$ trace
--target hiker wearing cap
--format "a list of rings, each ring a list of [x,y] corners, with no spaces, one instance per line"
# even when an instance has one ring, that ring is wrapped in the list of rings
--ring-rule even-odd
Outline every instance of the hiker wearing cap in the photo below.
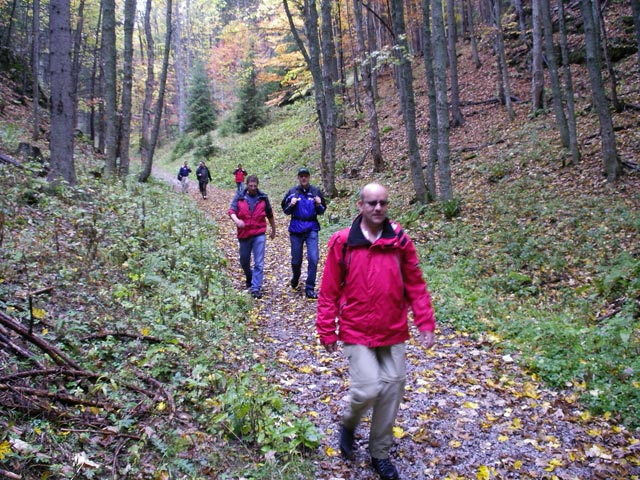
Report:
[[[303,250],[305,243],[307,250],[307,275],[305,283],[305,296],[310,299],[317,299],[315,288],[318,259],[319,261],[318,233],[320,226],[316,216],[324,214],[326,207],[326,203],[322,193],[318,188],[310,184],[310,172],[308,168],[302,167],[297,171],[298,185],[290,189],[285,195],[281,203],[281,207],[286,215],[292,215],[288,230],[290,235],[292,276],[290,283],[291,288],[297,289],[301,274],[303,255]]]

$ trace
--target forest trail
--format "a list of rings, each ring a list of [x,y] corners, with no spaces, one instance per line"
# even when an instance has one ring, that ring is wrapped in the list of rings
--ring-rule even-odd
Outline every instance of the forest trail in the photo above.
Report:
[[[575,392],[551,392],[516,365],[515,359],[498,351],[499,338],[488,336],[476,340],[439,323],[435,347],[429,352],[412,340],[408,343],[406,392],[396,423],[396,442],[391,453],[403,479],[449,479],[532,478],[584,479],[591,478],[624,479],[640,478],[640,434],[604,418],[593,418],[579,405]],[[290,254],[287,228],[289,219],[280,210],[281,192],[267,191],[276,216],[277,236],[275,240],[267,239],[264,271],[263,298],[255,301],[247,319],[261,343],[257,350],[273,384],[278,385],[325,436],[321,444],[314,478],[329,480],[372,480],[378,478],[370,467],[367,451],[368,418],[356,433],[358,448],[355,463],[346,462],[338,455],[337,432],[341,413],[348,399],[347,366],[341,351],[329,356],[319,344],[315,332],[316,301],[307,300],[302,290],[294,291],[290,288]],[[208,186],[208,200],[201,199],[196,182],[190,181],[190,193],[196,205],[217,223],[216,246],[228,256],[231,280],[239,295],[244,287],[244,279],[239,265],[236,230],[226,213],[235,191]],[[319,279],[327,246],[321,241]]]

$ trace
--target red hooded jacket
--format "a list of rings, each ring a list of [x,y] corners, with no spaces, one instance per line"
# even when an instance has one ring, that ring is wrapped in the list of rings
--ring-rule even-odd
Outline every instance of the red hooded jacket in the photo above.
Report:
[[[235,213],[239,218],[245,222],[245,227],[241,229],[237,228],[237,239],[244,239],[263,234],[266,232],[267,224],[267,218],[273,218],[273,211],[268,196],[259,190],[256,191],[257,199],[252,211],[249,202],[246,198],[248,194],[246,189],[236,194],[228,210],[228,215]]]
[[[422,274],[414,245],[398,224],[385,221],[381,238],[371,244],[364,236],[360,228],[361,216],[357,216],[351,227],[335,233],[329,241],[327,257],[323,273],[318,303],[316,327],[322,344],[326,345],[340,340],[346,343],[364,345],[371,348],[402,343],[410,337],[407,318],[409,306],[413,310],[415,324],[420,331],[435,331],[435,316],[428,290]]]

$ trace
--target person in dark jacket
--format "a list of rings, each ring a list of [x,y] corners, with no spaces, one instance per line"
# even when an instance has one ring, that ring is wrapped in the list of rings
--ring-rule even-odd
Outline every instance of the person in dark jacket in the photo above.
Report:
[[[267,195],[258,189],[259,182],[257,175],[252,175],[247,178],[247,186],[241,191],[237,192],[229,207],[228,214],[237,227],[237,235],[239,243],[239,251],[240,263],[245,275],[246,286],[254,298],[262,298],[263,269],[266,238],[267,219],[271,227],[270,238],[274,239],[276,235],[276,226],[272,208]],[[254,268],[251,268],[251,256],[253,252]]]
[[[192,170],[188,165],[188,161],[184,161],[184,162],[178,173],[178,179],[181,183],[183,193],[188,193],[188,176]]]
[[[207,185],[212,179],[209,169],[206,166],[204,161],[201,161],[196,171],[196,176],[198,180],[199,184],[199,189],[203,199],[207,199]]]
[[[326,203],[322,193],[318,188],[310,184],[310,171],[305,166],[298,170],[297,176],[299,184],[288,191],[282,200],[281,206],[285,214],[292,215],[288,229],[290,236],[292,276],[290,284],[294,290],[298,287],[302,266],[304,245],[306,244],[307,252],[307,275],[305,285],[305,294],[307,298],[316,299],[315,286],[319,256],[318,239],[318,234],[320,227],[317,216],[325,213]]]
[[[243,188],[246,175],[247,177],[247,172],[242,166],[242,164],[238,164],[237,168],[233,172],[238,192],[239,190],[240,192]]]
[[[354,459],[355,439],[354,434],[362,416],[369,408],[373,409],[370,419],[369,451],[373,468],[383,480],[399,479],[398,471],[389,458],[389,451],[393,444],[393,426],[404,391],[406,362],[405,343],[409,338],[408,313],[409,307],[413,312],[413,321],[417,328],[422,345],[428,349],[434,345],[435,316],[429,292],[422,274],[414,244],[400,226],[387,218],[388,199],[386,190],[381,184],[368,184],[362,189],[357,203],[360,213],[350,227],[335,233],[329,242],[318,302],[316,326],[321,343],[330,354],[338,351],[337,340],[343,342],[343,349],[349,363],[350,383],[350,402],[343,416],[340,432],[339,446],[344,458]]]

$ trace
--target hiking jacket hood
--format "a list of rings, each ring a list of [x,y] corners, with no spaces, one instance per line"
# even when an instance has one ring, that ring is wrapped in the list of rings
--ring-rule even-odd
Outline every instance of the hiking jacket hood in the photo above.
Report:
[[[267,218],[273,218],[273,212],[267,195],[257,189],[257,200],[252,211],[249,202],[246,198],[247,192],[246,187],[242,192],[238,192],[234,198],[228,211],[228,215],[235,213],[237,217],[244,221],[246,227],[237,229],[237,239],[244,239],[263,234],[266,232],[267,224]]]
[[[349,344],[358,344],[373,348],[401,343],[409,339],[408,308],[412,308],[415,326],[421,331],[435,331],[435,317],[430,294],[420,268],[415,246],[398,224],[385,220],[381,237],[372,244],[363,236],[360,225],[362,219],[359,215],[350,227],[334,234],[330,240],[319,295],[316,328],[323,346],[339,340]]]

